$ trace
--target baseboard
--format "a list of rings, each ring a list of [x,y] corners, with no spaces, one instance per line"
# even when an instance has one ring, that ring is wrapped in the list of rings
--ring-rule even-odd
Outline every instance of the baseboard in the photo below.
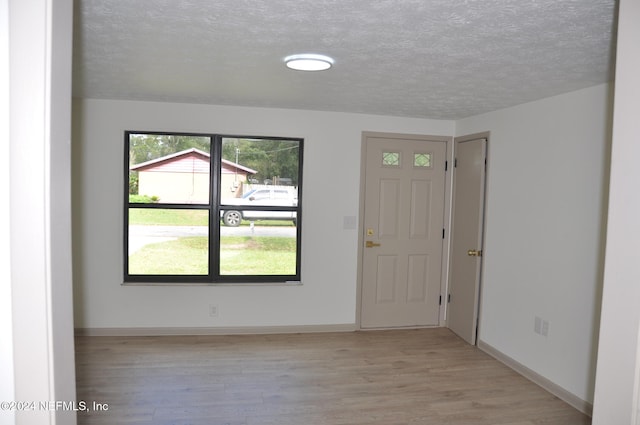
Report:
[[[523,365],[485,342],[478,340],[478,348],[512,369],[549,392],[581,412],[591,417],[593,409],[592,404],[582,399],[532,370]]]
[[[168,336],[191,335],[227,335],[250,334],[268,334],[301,333],[340,332],[348,332],[357,331],[356,324],[334,324],[332,325],[310,325],[288,326],[267,326],[245,327],[137,327],[115,328],[75,328],[75,336]]]

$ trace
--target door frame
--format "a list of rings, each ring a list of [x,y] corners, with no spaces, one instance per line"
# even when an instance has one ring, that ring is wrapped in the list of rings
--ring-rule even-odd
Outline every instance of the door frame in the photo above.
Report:
[[[444,326],[446,322],[446,308],[445,295],[448,291],[450,242],[449,230],[451,219],[451,205],[452,175],[453,137],[416,134],[394,133],[363,131],[361,137],[360,177],[359,194],[358,231],[356,305],[356,329],[363,330],[361,324],[363,278],[362,268],[363,264],[365,233],[364,219],[365,205],[366,166],[367,140],[371,138],[381,138],[411,140],[425,140],[446,143],[446,158],[448,165],[445,176],[444,201],[444,218],[445,236],[442,247],[440,294],[442,302],[439,314],[438,326]]]
[[[480,259],[480,267],[478,287],[478,292],[476,326],[475,346],[478,346],[480,331],[482,324],[482,301],[484,285],[485,261],[484,257],[486,241],[486,226],[489,208],[488,203],[489,196],[488,184],[490,168],[490,131],[486,131],[457,137],[453,139],[453,154],[455,162],[455,146],[457,142],[463,142],[472,141],[478,139],[485,139],[485,153],[486,163],[484,177],[484,189],[482,231],[482,247],[483,255]],[[448,295],[450,286],[449,273],[450,263],[448,263],[447,293]],[[448,258],[450,258],[452,248],[454,248],[450,242],[449,249]],[[448,313],[443,324],[448,327]],[[453,208],[450,211],[450,220],[453,220]],[[453,192],[450,200],[453,204]],[[452,178],[455,173],[452,172]],[[454,189],[452,183],[452,190]]]

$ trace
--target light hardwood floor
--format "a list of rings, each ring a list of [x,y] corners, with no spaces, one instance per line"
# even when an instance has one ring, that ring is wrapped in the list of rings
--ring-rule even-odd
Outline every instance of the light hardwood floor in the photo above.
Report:
[[[113,337],[76,337],[77,396],[91,407],[96,402],[108,405],[108,411],[78,412],[78,424],[181,425],[357,425],[426,424],[473,425],[572,425],[592,423],[589,418],[474,347],[466,344],[446,328],[430,329],[308,334],[211,336]]]

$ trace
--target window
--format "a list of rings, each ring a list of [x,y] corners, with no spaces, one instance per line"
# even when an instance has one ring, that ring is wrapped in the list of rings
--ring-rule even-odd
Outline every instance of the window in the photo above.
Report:
[[[400,165],[400,153],[398,152],[383,152],[382,155],[382,165],[385,166],[391,166],[396,167]]]
[[[300,281],[300,241],[302,156],[303,144],[302,139],[229,136],[204,134],[182,134],[127,131],[125,137],[124,282],[193,283],[258,282]]]
[[[414,153],[414,167],[420,167],[431,168],[432,164],[432,154],[430,153]]]

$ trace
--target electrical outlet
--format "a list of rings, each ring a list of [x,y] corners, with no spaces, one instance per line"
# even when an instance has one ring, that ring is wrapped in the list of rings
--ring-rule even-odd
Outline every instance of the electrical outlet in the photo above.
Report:
[[[218,307],[216,304],[210,304],[209,307],[209,316],[212,317],[218,317],[219,312]]]

